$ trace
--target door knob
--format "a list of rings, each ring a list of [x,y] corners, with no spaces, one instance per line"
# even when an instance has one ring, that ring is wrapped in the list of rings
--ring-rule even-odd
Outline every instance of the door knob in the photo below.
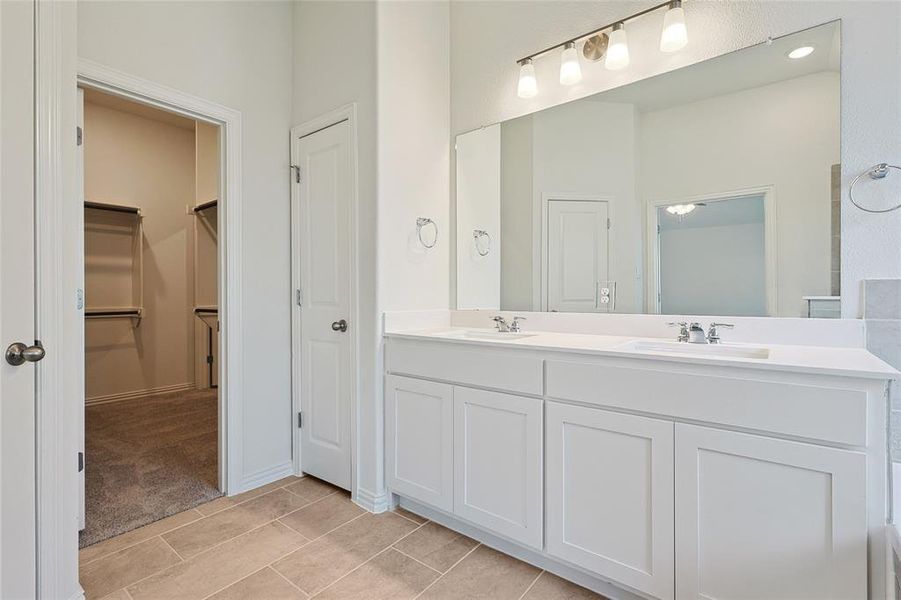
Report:
[[[348,327],[347,321],[345,319],[341,319],[341,320],[333,322],[331,325],[332,330],[335,331],[346,332]]]
[[[5,354],[6,360],[10,365],[19,366],[27,362],[37,362],[43,359],[46,353],[40,342],[37,339],[32,347],[20,342],[15,342],[8,347]]]

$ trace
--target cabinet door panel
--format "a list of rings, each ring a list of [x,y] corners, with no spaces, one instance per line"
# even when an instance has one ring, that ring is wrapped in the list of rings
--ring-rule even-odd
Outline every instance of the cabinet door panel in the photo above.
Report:
[[[676,426],[676,510],[677,598],[804,600],[863,598],[867,597],[867,567],[866,460],[862,453],[681,424]]]
[[[542,545],[543,488],[542,483],[542,401],[535,399],[457,387],[454,391],[455,417],[454,429],[455,445],[454,512],[459,516],[509,538],[539,549]]]
[[[453,510],[453,386],[390,375],[386,379],[386,400],[387,486],[394,492],[447,511]]]
[[[673,517],[673,422],[616,413],[595,409],[549,402],[546,409],[547,477],[547,549],[550,554],[658,598],[670,599],[674,596]]]

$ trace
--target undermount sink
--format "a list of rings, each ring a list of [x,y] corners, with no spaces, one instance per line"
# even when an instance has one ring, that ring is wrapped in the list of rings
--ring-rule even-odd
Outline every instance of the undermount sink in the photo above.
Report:
[[[513,340],[526,338],[535,336],[535,333],[511,332],[503,332],[491,330],[464,330],[453,332],[447,335],[453,337],[460,337],[472,339],[499,340]]]
[[[631,351],[672,353],[693,356],[701,356],[715,358],[719,357],[734,358],[765,359],[769,358],[769,349],[760,347],[744,346],[725,344],[694,344],[679,342],[657,341],[631,341],[619,347]]]

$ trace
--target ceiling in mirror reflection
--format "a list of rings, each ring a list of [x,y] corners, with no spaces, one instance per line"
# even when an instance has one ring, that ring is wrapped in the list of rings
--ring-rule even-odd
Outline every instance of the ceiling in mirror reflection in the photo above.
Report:
[[[693,292],[670,304],[682,314],[805,316],[807,296],[831,296],[838,303],[840,220],[838,204],[840,145],[840,30],[837,21],[457,137],[457,308],[635,313],[669,312],[663,298],[676,299],[680,289]],[[702,232],[681,246],[661,245],[659,233],[674,224]],[[490,253],[476,247],[473,231],[485,231],[492,241]],[[801,46],[814,51],[796,60],[788,55]],[[736,199],[757,197],[757,202],[740,203]],[[724,213],[726,199],[735,203]]]

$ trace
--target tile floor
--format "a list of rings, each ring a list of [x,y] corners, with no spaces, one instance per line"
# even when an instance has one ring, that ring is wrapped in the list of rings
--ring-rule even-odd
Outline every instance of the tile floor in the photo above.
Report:
[[[323,599],[503,599],[522,600],[602,599],[598,595],[403,510],[373,516],[351,502],[348,494],[316,479],[291,477],[235,497],[221,498],[80,550],[80,577],[88,599],[129,600],[195,599],[232,600],[246,599],[297,600],[313,597]]]

